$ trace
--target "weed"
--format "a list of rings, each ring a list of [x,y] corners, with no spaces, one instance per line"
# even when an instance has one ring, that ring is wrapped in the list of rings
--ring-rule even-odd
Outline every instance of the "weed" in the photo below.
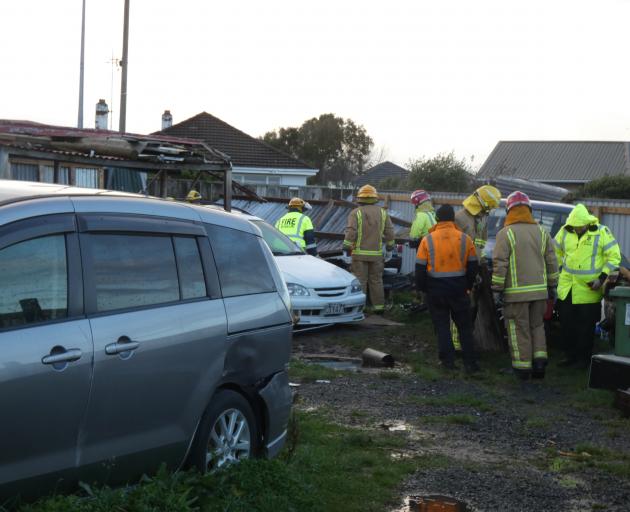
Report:
[[[350,372],[336,370],[312,363],[308,363],[300,360],[293,359],[290,363],[289,368],[289,375],[291,379],[298,380],[302,382],[313,382],[317,380],[332,380],[339,377],[349,375]]]
[[[528,429],[543,429],[549,427],[549,422],[546,418],[538,416],[528,417],[525,423],[525,427]]]

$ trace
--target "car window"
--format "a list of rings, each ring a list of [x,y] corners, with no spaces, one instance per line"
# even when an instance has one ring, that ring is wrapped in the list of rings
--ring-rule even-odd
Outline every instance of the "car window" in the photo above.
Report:
[[[88,241],[96,301],[96,309],[100,312],[173,302],[180,299],[180,293],[172,237],[163,236],[93,234],[88,237]]]
[[[488,229],[488,238],[495,238],[498,231],[502,228],[505,221],[506,211],[504,208],[496,208],[489,213],[487,225]]]
[[[255,235],[232,229],[213,225],[206,225],[216,263],[223,296],[229,297],[275,291],[275,285],[263,253],[259,238]]]
[[[532,212],[533,217],[543,228],[549,232],[552,237],[556,234],[565,222],[568,214],[561,211],[552,211],[541,209],[533,209]],[[490,213],[488,219],[488,234],[489,238],[495,238],[497,233],[504,225],[506,214],[505,208],[497,208]]]
[[[271,250],[274,256],[280,256],[300,254],[304,254],[304,252],[285,235],[270,225],[263,221],[252,221],[261,231],[263,238]]]
[[[0,276],[2,276],[2,285],[0,289],[0,327],[10,327],[58,319],[67,317],[68,291],[68,284],[65,235],[53,235],[24,241],[5,248],[0,251]]]
[[[174,237],[174,243],[179,275],[181,298],[186,299],[200,298],[206,296],[206,288],[201,259],[197,243],[196,238]]]

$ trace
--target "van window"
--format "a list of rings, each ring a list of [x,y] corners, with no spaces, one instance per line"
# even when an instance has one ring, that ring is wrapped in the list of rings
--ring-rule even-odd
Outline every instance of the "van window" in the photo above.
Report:
[[[0,288],[0,327],[4,328],[58,319],[67,317],[68,287],[65,235],[53,235],[24,241],[5,248],[0,251],[0,274],[2,281]]]
[[[227,297],[270,292],[275,291],[275,286],[258,237],[252,234],[228,228],[211,225],[206,225],[216,263],[223,296]]]
[[[93,234],[88,236],[88,241],[96,299],[96,309],[100,312],[173,302],[180,300],[180,293],[172,237],[163,236]]]
[[[183,300],[204,297],[206,296],[206,288],[201,259],[196,238],[174,237],[174,243],[179,275],[181,297]]]

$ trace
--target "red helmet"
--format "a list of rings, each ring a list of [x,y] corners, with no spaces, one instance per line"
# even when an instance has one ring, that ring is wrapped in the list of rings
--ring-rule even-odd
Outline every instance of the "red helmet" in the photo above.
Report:
[[[507,209],[508,211],[512,208],[519,205],[523,205],[527,206],[531,208],[530,198],[524,193],[519,191],[512,192],[507,198]]]
[[[432,200],[431,199],[430,195],[424,190],[420,189],[419,190],[415,190],[411,195],[411,202],[416,206],[417,206],[427,201],[428,201]]]

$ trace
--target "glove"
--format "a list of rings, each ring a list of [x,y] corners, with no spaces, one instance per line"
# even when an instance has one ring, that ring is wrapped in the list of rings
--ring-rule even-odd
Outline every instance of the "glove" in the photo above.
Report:
[[[384,262],[386,263],[390,261],[392,258],[392,252],[391,250],[387,250],[384,257]]]
[[[352,261],[352,258],[348,254],[344,252],[340,258],[343,263],[347,265],[351,265]]]
[[[600,279],[596,279],[588,283],[588,286],[592,289],[590,290],[596,291],[600,289],[602,285],[602,281]]]
[[[493,292],[493,298],[495,306],[495,307],[500,308],[503,306],[503,292]]]
[[[548,299],[555,301],[557,300],[557,291],[555,287],[548,287]]]

